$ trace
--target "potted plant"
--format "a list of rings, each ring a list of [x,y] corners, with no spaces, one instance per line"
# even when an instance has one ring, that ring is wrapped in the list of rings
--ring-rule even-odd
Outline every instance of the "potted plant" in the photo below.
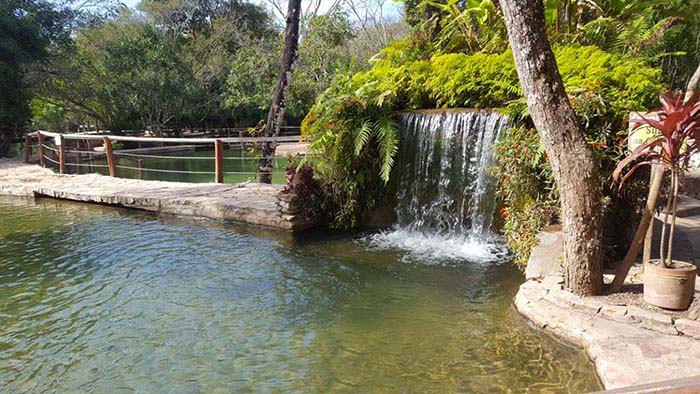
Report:
[[[669,93],[660,97],[662,107],[654,113],[645,115],[637,114],[638,118],[630,121],[632,133],[646,126],[656,129],[660,132],[638,147],[619,163],[613,174],[613,179],[620,182],[620,188],[638,168],[644,165],[658,165],[670,173],[671,179],[661,236],[658,260],[651,260],[644,265],[644,299],[647,303],[668,309],[686,310],[692,301],[697,267],[692,263],[673,260],[673,245],[679,185],[679,176],[689,167],[691,155],[700,151],[700,102],[697,94],[684,102],[682,94]],[[632,165],[623,176],[622,172],[630,165]]]

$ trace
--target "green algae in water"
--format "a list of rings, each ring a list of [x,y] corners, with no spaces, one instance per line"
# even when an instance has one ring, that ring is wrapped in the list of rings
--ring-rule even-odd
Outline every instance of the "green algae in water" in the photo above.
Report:
[[[0,379],[6,392],[114,393],[119,392],[284,392],[533,393],[585,392],[601,388],[585,352],[564,345],[529,328],[510,305],[522,277],[510,262],[465,262],[442,265],[406,262],[404,251],[370,248],[361,236],[292,235],[251,227],[175,218],[97,206],[49,200],[32,201],[0,198]]]

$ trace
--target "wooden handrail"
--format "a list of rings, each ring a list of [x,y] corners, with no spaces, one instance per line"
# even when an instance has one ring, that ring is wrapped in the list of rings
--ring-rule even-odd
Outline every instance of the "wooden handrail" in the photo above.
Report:
[[[300,136],[257,137],[238,137],[216,138],[177,138],[155,137],[139,137],[119,136],[109,135],[110,140],[115,141],[148,142],[176,143],[215,143],[218,139],[224,143],[257,142],[265,142],[269,141],[278,142],[299,142]],[[34,133],[29,133],[28,135],[42,134],[46,137],[53,137],[61,136],[65,139],[70,140],[102,140],[105,135],[71,134],[62,134],[39,130]]]

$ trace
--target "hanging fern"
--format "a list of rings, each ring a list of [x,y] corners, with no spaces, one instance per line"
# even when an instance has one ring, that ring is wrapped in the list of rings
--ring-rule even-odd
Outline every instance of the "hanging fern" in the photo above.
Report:
[[[371,120],[367,119],[362,122],[361,126],[358,131],[354,143],[354,148],[355,156],[359,156],[362,151],[369,141],[372,135],[373,129],[373,125]]]
[[[378,142],[381,163],[380,176],[384,183],[388,183],[391,171],[394,164],[394,159],[398,151],[399,140],[398,135],[398,125],[392,118],[385,116],[376,121],[374,125],[374,132]]]

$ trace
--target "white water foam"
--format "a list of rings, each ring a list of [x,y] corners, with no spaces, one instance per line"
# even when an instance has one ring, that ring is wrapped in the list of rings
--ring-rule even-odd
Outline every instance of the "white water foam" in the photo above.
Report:
[[[399,250],[407,252],[406,259],[413,262],[417,261],[427,264],[449,264],[457,262],[472,262],[485,263],[502,261],[509,257],[509,252],[501,237],[493,235],[476,237],[472,235],[458,234],[442,234],[428,233],[402,228],[396,228],[391,230],[384,231],[368,236],[367,240],[371,248],[382,250]]]
[[[491,111],[449,111],[422,113],[406,113],[401,116],[401,146],[399,160],[399,182],[396,211],[398,220],[394,229],[371,235],[365,240],[370,248],[382,250],[399,250],[405,252],[401,259],[422,264],[453,265],[463,262],[480,263],[504,261],[508,260],[508,252],[501,238],[491,234],[490,230],[495,204],[494,196],[496,183],[487,170],[495,164],[495,155],[492,146],[499,134],[509,123],[507,117]]]

